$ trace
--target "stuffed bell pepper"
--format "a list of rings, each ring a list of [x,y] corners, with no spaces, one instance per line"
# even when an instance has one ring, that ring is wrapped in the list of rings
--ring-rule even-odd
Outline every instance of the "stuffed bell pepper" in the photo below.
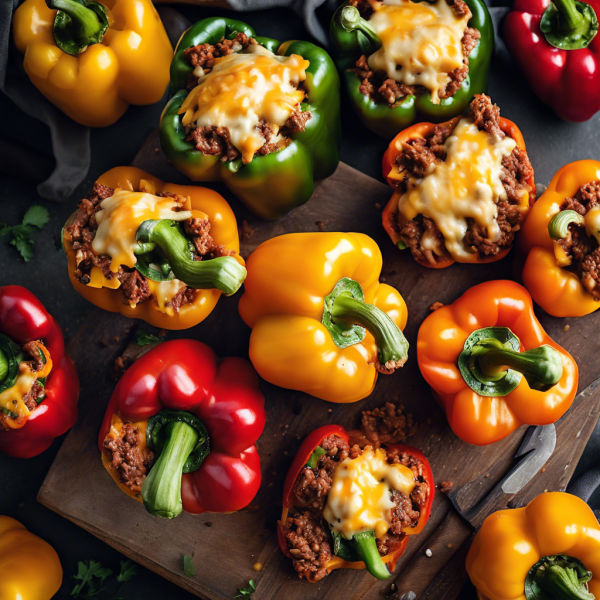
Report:
[[[248,275],[239,305],[240,316],[252,330],[248,356],[262,378],[281,387],[301,391],[331,402],[344,403],[357,401],[371,394],[379,372],[390,375],[407,361],[408,344],[402,332],[407,320],[406,304],[398,291],[388,285],[378,283],[383,259],[376,243],[363,233],[291,233],[270,239],[259,246],[248,259]]]
[[[99,433],[98,442],[103,464],[119,487],[131,497],[143,503],[148,513],[165,518],[174,518],[184,510],[191,513],[236,511],[248,505],[257,493],[261,483],[260,461],[255,444],[262,432],[265,422],[264,398],[259,389],[259,380],[251,365],[245,359],[230,357],[219,360],[208,346],[194,340],[177,340],[162,343],[138,359],[123,375],[113,393]]]
[[[560,317],[572,317],[583,316],[596,310],[600,305],[600,162],[592,160],[582,160],[564,166],[556,173],[547,189],[533,208],[520,237],[520,248],[526,260],[523,271],[523,281],[534,300],[549,314]]]
[[[383,175],[395,191],[383,213],[383,225],[393,242],[401,249],[409,248],[414,259],[424,267],[443,268],[455,263],[485,263],[500,260],[509,252],[515,236],[535,200],[536,194],[532,168],[521,133],[515,124],[501,117],[497,106],[486,95],[476,95],[467,117],[457,117],[443,124],[420,123],[401,132],[390,144],[383,158]]]
[[[22,524],[10,517],[0,515],[0,599],[5,600],[51,600],[61,587],[63,572],[59,558],[55,550],[46,542],[26,529]]]
[[[501,440],[522,425],[544,425],[554,423],[563,416],[572,404],[578,386],[578,368],[573,358],[547,335],[534,314],[531,298],[523,287],[512,281],[491,281],[473,287],[450,305],[437,309],[425,319],[418,332],[417,351],[418,363],[423,376],[432,389],[434,396],[445,412],[451,428],[458,437],[471,444],[485,445]]]
[[[363,123],[377,134],[389,138],[415,122],[423,120],[438,122],[453,118],[465,111],[475,94],[486,92],[494,37],[492,20],[483,0],[435,0],[424,2],[409,0],[349,0],[341,5],[331,21],[330,34],[351,102]]]
[[[222,181],[255,214],[266,219],[277,219],[308,200],[313,192],[314,180],[327,177],[335,171],[339,161],[341,137],[339,79],[335,66],[324,50],[308,42],[300,41],[281,42],[268,38],[257,37],[249,26],[239,21],[223,18],[207,18],[193,25],[179,41],[171,67],[171,99],[165,108],[160,123],[161,145],[168,158],[177,168],[194,181]]]
[[[598,31],[599,0],[516,0],[511,11],[504,20],[504,40],[523,70],[532,89],[541,101],[549,105],[559,117],[565,120],[579,122],[589,120],[600,108],[600,37]]]
[[[473,542],[466,560],[466,567],[471,580],[478,592],[478,600],[594,600],[600,598],[600,527],[592,510],[581,498],[562,492],[550,492],[538,496],[525,507],[498,511],[488,516]]]
[[[158,327],[168,329],[186,329],[204,320],[214,308],[221,294],[232,295],[239,289],[246,275],[243,259],[239,255],[239,241],[235,216],[224,198],[214,191],[202,187],[166,184],[136,167],[117,167],[99,177],[89,196],[81,201],[79,209],[68,221],[63,234],[63,245],[68,258],[68,269],[72,284],[79,293],[100,308],[143,320]]]
[[[409,536],[419,533],[427,523],[435,491],[431,469],[425,456],[418,449],[395,442],[399,433],[404,433],[404,416],[389,402],[385,408],[363,413],[363,431],[346,432],[340,425],[326,425],[310,433],[301,446],[285,480],[282,518],[278,524],[278,538],[281,551],[292,560],[299,577],[315,583],[337,568],[366,569],[377,579],[388,579],[405,549]],[[397,428],[393,433],[389,427],[391,422]],[[381,427],[387,432],[382,435]]]
[[[74,425],[78,413],[79,385],[75,365],[65,353],[63,334],[58,324],[34,295],[23,287],[12,285],[0,287],[0,451],[18,458],[30,458],[46,450],[56,438],[64,433]]]
[[[124,113],[130,104],[145,105],[156,103],[162,98],[169,80],[169,65],[174,52],[164,27],[151,0],[105,0],[101,3],[93,0],[25,0],[15,12],[13,20],[13,33],[15,45],[24,56],[24,68],[32,82],[44,96],[75,121],[89,127],[104,127],[115,123]]]

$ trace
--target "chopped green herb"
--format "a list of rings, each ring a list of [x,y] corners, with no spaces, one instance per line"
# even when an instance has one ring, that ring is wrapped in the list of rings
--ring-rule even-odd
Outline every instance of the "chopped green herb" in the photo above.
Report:
[[[109,581],[110,577],[114,576],[113,571],[109,568],[104,567],[101,562],[90,560],[78,563],[78,573],[72,577],[80,581],[71,592],[71,596],[81,599],[106,600],[122,600],[120,594],[127,582],[131,580],[138,573],[137,566],[131,561],[120,561],[120,571],[116,577],[116,581]],[[111,595],[108,594],[100,595],[108,589],[117,590]],[[116,586],[117,583],[121,585]]]
[[[117,581],[120,583],[124,583],[130,581],[134,576],[138,574],[137,565],[128,559],[127,561],[120,561],[120,571],[117,577]]]
[[[256,588],[255,584],[253,580],[250,580],[247,587],[240,589],[238,587],[238,590],[239,594],[233,597],[236,598],[250,598],[256,590]]]
[[[140,329],[138,329],[135,333],[133,340],[133,342],[139,346],[142,346],[162,342],[163,340],[157,336],[147,331]]]
[[[183,560],[184,572],[186,576],[190,578],[195,577],[196,573],[192,557],[187,555],[183,555]]]
[[[18,250],[25,262],[27,262],[33,258],[35,241],[31,237],[36,228],[41,230],[50,219],[48,211],[46,208],[40,205],[34,205],[28,209],[23,218],[21,224],[12,226],[5,223],[0,223],[0,236],[11,235],[10,244],[14,246]]]

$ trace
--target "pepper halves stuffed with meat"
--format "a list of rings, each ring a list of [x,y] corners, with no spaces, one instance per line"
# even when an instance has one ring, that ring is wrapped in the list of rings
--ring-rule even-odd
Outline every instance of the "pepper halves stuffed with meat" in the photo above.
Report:
[[[196,514],[204,512],[233,512],[247,506],[257,493],[261,482],[260,461],[255,444],[263,430],[265,422],[264,398],[259,389],[259,380],[251,365],[245,359],[230,357],[219,360],[208,346],[194,340],[177,340],[162,343],[141,357],[125,372],[114,391],[108,406],[98,438],[103,464],[122,490],[142,503],[149,512],[159,517],[174,518],[183,510]]]
[[[494,39],[493,27],[490,15],[483,0],[435,0],[427,2],[416,2],[412,0],[350,0],[342,4],[331,21],[330,34],[337,57],[336,61],[342,73],[352,105],[365,125],[379,135],[389,138],[420,119],[438,122],[457,116],[467,108],[474,95],[486,91]]]
[[[278,524],[278,540],[282,552],[291,558],[298,575],[314,583],[336,568],[367,569],[377,579],[389,578],[406,547],[408,536],[419,533],[427,523],[435,491],[432,472],[426,457],[417,449],[391,441],[400,434],[402,439],[408,433],[402,428],[382,435],[375,431],[346,431],[338,425],[327,425],[310,433],[301,446],[285,479],[282,517]],[[405,419],[392,403],[388,403],[385,408],[363,413],[363,426],[376,423],[384,427],[392,421]]]
[[[64,433],[74,425],[78,412],[79,384],[76,370],[70,358],[65,354],[63,334],[58,324],[33,294],[23,287],[13,285],[0,287],[0,451],[19,458],[27,458],[35,456],[47,449],[56,438]]]
[[[490,281],[473,287],[450,305],[441,307],[427,317],[419,329],[417,345],[417,357],[420,370],[446,414],[449,424],[456,435],[466,442],[477,445],[486,445],[503,439],[523,424],[544,425],[554,423],[564,415],[572,404],[578,385],[578,367],[571,355],[548,336],[534,314],[531,298],[523,287],[513,281]]]
[[[240,21],[224,18],[207,18],[198,22],[184,33],[177,46],[171,69],[171,99],[165,108],[160,121],[161,145],[166,155],[175,166],[194,181],[221,181],[259,217],[276,220],[308,200],[313,192],[314,180],[330,176],[336,169],[339,161],[341,138],[339,79],[335,66],[327,53],[311,43],[298,40],[283,42],[256,36],[252,28]]]
[[[261,243],[248,259],[248,275],[239,305],[240,316],[253,331],[250,338],[249,357],[261,377],[278,386],[302,391],[330,402],[345,403],[357,401],[367,396],[373,391],[379,372],[388,374],[403,366],[407,359],[408,344],[402,332],[407,320],[406,304],[397,290],[378,281],[382,266],[382,256],[377,244],[363,233],[289,233]]]
[[[93,0],[25,0],[15,12],[13,20],[13,33],[15,45],[24,56],[23,66],[32,82],[45,97],[76,122],[92,127],[105,127],[117,121],[131,104],[144,105],[156,103],[162,98],[169,80],[169,65],[174,52],[165,29],[151,0],[105,0],[101,3]]]
[[[401,132],[391,143],[383,158],[383,174],[395,191],[383,213],[383,225],[391,239],[400,249],[409,248],[414,259],[421,265],[434,268],[444,268],[455,262],[471,263],[492,262],[503,258],[511,248],[514,238],[536,197],[533,172],[521,133],[513,123],[500,117],[499,110],[486,95],[478,95],[471,104],[471,111],[467,117],[458,117],[443,124],[420,123]]]
[[[71,282],[79,293],[101,308],[145,321],[160,328],[181,329],[192,327],[205,319],[214,308],[221,294],[232,295],[240,287],[246,275],[243,259],[239,255],[239,242],[235,216],[222,196],[207,188],[166,184],[139,169],[131,167],[116,167],[98,178],[91,195],[82,201],[79,209],[65,227],[63,239]]]
[[[600,305],[600,162],[592,160],[582,160],[565,165],[555,175],[544,193],[533,208],[520,236],[519,247],[526,259],[523,270],[523,282],[535,301],[549,314],[559,317],[572,317],[583,316],[596,310]]]

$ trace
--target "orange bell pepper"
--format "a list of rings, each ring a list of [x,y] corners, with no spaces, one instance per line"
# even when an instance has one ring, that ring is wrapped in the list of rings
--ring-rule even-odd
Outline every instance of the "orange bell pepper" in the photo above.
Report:
[[[503,439],[523,424],[544,425],[556,422],[570,408],[576,393],[578,382],[578,368],[573,358],[547,335],[534,314],[531,298],[523,287],[513,281],[490,281],[471,288],[452,304],[438,309],[425,319],[418,332],[417,355],[421,373],[432,388],[435,398],[445,411],[451,428],[458,437],[471,444],[484,445]]]
[[[173,50],[161,20],[151,0],[103,0],[102,4],[95,2],[72,0],[48,0],[48,4],[60,10],[49,9],[45,0],[25,0],[16,11],[13,20],[13,36],[16,47],[24,56],[24,68],[30,79],[43,95],[73,120],[90,127],[103,127],[113,124],[122,116],[130,104],[143,105],[157,103],[162,97],[169,81],[169,71]]]
[[[578,497],[562,492],[550,492],[538,496],[525,507],[498,511],[488,516],[473,542],[466,560],[466,568],[480,600],[539,600],[553,598],[564,600],[582,600],[600,598],[600,529],[597,519],[588,505]]]
[[[395,161],[402,149],[402,144],[412,139],[429,137],[436,125],[432,123],[424,122],[415,124],[399,133],[390,143],[384,154],[382,161],[383,176],[395,191],[384,209],[382,216],[383,227],[395,245],[402,241],[399,232],[398,224],[399,214],[399,203],[402,193],[397,189],[398,179],[390,176],[399,171]],[[521,132],[515,124],[507,119],[500,117],[500,128],[517,143],[517,147],[525,151],[525,143]],[[522,221],[526,217],[536,196],[533,170],[528,183],[532,190],[531,194],[524,194],[522,204],[519,208]],[[511,248],[504,248],[497,255],[482,257],[478,254],[474,254],[471,260],[458,262],[487,263],[498,261],[508,254]],[[432,264],[427,261],[416,261],[423,266],[430,268],[444,268],[453,264],[456,260],[448,256],[446,257],[438,257],[436,264]],[[443,127],[447,126],[453,129],[463,117],[459,116],[439,125]]]
[[[125,303],[116,279],[102,281],[95,287],[81,283],[75,276],[76,264],[76,254],[68,231],[65,229],[63,235],[63,245],[68,258],[68,266],[69,276],[74,287],[82,296],[100,308],[113,312],[118,312],[128,317],[141,319],[156,327],[173,330],[186,329],[194,326],[203,321],[213,310],[222,293],[219,289],[197,289],[193,303],[182,305],[178,312],[161,309],[155,299],[151,298],[134,306]],[[190,199],[191,209],[207,216],[211,225],[210,233],[216,243],[221,244],[235,252],[234,257],[240,265],[244,266],[244,261],[239,255],[239,242],[237,226],[234,213],[223,197],[215,191],[197,186],[185,186],[166,183],[139,169],[132,167],[116,167],[99,177],[97,182],[111,188],[135,191],[145,188],[149,193],[157,192],[171,192]]]
[[[551,315],[559,317],[574,317],[583,316],[596,310],[600,304],[584,287],[577,273],[562,267],[569,265],[559,245],[550,237],[549,226],[553,218],[559,213],[566,198],[575,197],[580,187],[588,183],[600,180],[600,162],[593,160],[582,160],[565,165],[554,176],[547,189],[536,203],[522,229],[519,245],[520,253],[526,258],[522,275],[524,283],[535,302]]]

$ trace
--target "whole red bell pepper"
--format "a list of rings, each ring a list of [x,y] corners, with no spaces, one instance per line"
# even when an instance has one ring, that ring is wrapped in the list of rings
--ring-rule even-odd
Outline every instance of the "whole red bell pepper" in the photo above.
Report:
[[[57,322],[46,310],[37,297],[24,287],[11,285],[0,288],[0,450],[14,457],[23,458],[33,457],[47,449],[56,437],[60,436],[73,426],[77,418],[77,404],[79,396],[79,384],[76,370],[72,361],[65,353],[63,334]],[[37,371],[29,365],[33,357],[24,347],[29,344],[39,355],[41,360]]]
[[[404,551],[408,542],[408,536],[420,533],[425,526],[429,518],[435,493],[433,475],[429,462],[422,452],[415,448],[404,444],[383,444],[383,448],[389,451],[405,452],[421,461],[423,465],[423,477],[429,486],[429,493],[425,504],[420,507],[420,516],[417,526],[402,530],[405,535],[400,546],[384,557],[378,558],[377,550],[369,556],[364,556],[365,561],[350,562],[339,556],[333,555],[329,561],[326,568],[328,573],[337,568],[368,569],[375,576],[379,578],[390,577],[385,571],[383,576],[379,577],[381,563],[387,564],[390,574],[394,572],[397,563]],[[302,443],[288,472],[284,481],[283,500],[283,510],[281,519],[278,523],[278,544],[282,552],[289,558],[293,558],[287,546],[283,529],[287,519],[290,507],[301,506],[301,501],[295,496],[294,485],[300,473],[305,466],[317,467],[309,462],[315,451],[327,437],[334,435],[339,437],[348,443],[350,439],[349,433],[341,426],[333,424],[321,427],[310,433]]]
[[[177,340],[161,343],[133,363],[120,380],[111,397],[98,438],[104,464],[120,487],[128,494],[143,502],[148,511],[158,516],[172,518],[184,511],[191,513],[236,511],[248,505],[257,493],[261,483],[260,461],[255,444],[262,432],[265,422],[264,398],[259,388],[259,378],[247,360],[235,356],[218,360],[211,348],[196,340]],[[135,484],[123,480],[124,471],[119,469],[108,447],[114,438],[125,435],[123,427],[133,423],[138,440],[134,444],[140,452],[152,450],[155,460],[141,485],[141,494],[136,492]]]
[[[503,37],[510,50],[517,58],[533,90],[542,101],[550,105],[556,114],[564,120],[579,122],[589,120],[600,108],[600,36],[596,35],[598,28],[597,14],[600,10],[600,0],[588,0],[584,2],[576,0],[516,0],[512,10],[505,19]]]

